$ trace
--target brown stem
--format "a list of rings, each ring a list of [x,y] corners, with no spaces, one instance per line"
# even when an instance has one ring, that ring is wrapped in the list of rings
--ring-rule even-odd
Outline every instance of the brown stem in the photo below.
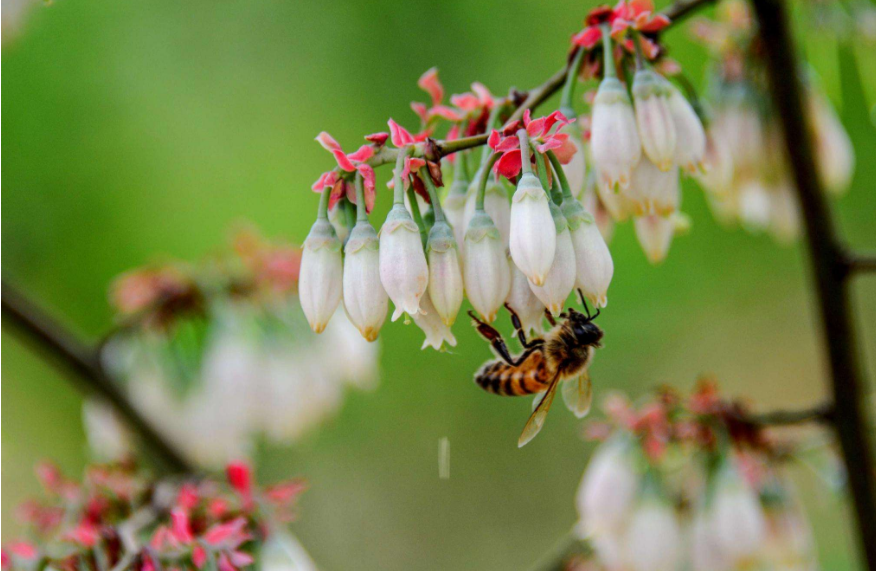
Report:
[[[834,421],[833,406],[829,404],[821,404],[810,408],[797,410],[779,410],[760,413],[750,413],[745,419],[753,424],[763,426],[783,426],[807,423],[810,422],[829,423]]]
[[[876,571],[876,476],[864,395],[865,381],[857,350],[855,330],[852,320],[847,264],[816,169],[816,161],[812,150],[811,133],[795,56],[797,52],[790,33],[785,4],[780,0],[753,0],[766,62],[775,112],[779,115],[784,134],[790,166],[802,209],[817,296],[822,336],[828,352],[831,385],[835,407],[834,421],[845,462],[858,525],[860,543],[869,571]]]
[[[863,273],[876,272],[876,255],[849,254],[846,259],[846,264],[849,272],[854,273]]]
[[[78,380],[77,386],[85,392],[98,395],[110,403],[125,420],[129,426],[139,434],[145,444],[155,452],[171,471],[192,473],[194,469],[182,453],[160,435],[147,419],[136,410],[121,391],[116,383],[106,374],[101,365],[98,351],[86,344],[38,307],[16,288],[2,281],[2,315],[28,341],[53,359],[54,363]]]

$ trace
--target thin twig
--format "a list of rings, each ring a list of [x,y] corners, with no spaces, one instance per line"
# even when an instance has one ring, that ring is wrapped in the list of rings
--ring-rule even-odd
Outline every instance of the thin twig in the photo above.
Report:
[[[846,263],[849,273],[876,273],[876,255],[850,254],[846,256]]]
[[[774,107],[782,125],[791,170],[802,209],[818,302],[822,334],[829,358],[831,386],[835,405],[834,421],[845,462],[858,525],[859,540],[869,571],[876,571],[876,475],[864,394],[866,384],[857,349],[855,329],[852,321],[847,266],[817,171],[812,147],[810,127],[795,55],[797,51],[791,36],[785,4],[780,0],[752,0],[758,21]]]
[[[754,424],[762,426],[781,426],[801,424],[812,422],[825,423],[830,423],[833,419],[833,407],[829,404],[822,404],[809,408],[797,410],[778,410],[761,413],[752,413],[747,416],[746,420]]]
[[[125,420],[130,427],[140,435],[145,444],[156,452],[172,472],[193,472],[193,467],[183,454],[161,436],[151,424],[132,405],[116,384],[104,371],[97,351],[83,342],[65,327],[45,313],[16,288],[3,280],[2,285],[2,314],[26,339],[52,358],[53,362],[78,380],[77,387],[90,394],[96,394],[110,403]]]

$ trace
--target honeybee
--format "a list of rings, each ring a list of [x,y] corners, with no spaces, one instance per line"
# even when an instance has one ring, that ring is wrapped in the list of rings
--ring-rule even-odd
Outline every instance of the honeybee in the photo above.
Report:
[[[518,441],[518,447],[522,447],[535,437],[542,428],[560,382],[566,381],[563,391],[566,403],[579,418],[585,416],[589,410],[591,398],[591,385],[587,370],[596,349],[600,347],[603,332],[593,321],[600,313],[598,309],[592,316],[582,294],[579,290],[586,315],[570,308],[558,316],[563,320],[558,324],[549,312],[544,312],[552,328],[542,337],[527,338],[518,315],[506,304],[517,336],[525,350],[520,354],[512,357],[502,336],[496,329],[479,319],[473,312],[468,312],[478,333],[488,341],[499,358],[485,363],[475,375],[474,382],[487,392],[505,396],[519,396],[543,393],[540,399],[536,399],[533,410]]]

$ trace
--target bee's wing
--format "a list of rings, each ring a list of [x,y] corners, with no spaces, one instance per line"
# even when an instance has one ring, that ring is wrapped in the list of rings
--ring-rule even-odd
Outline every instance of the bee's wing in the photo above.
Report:
[[[524,428],[518,441],[518,448],[523,447],[537,435],[541,429],[544,423],[552,402],[554,398],[559,381],[559,373],[552,380],[548,388],[543,397],[538,403],[534,411],[529,418]]]
[[[592,400],[592,384],[587,370],[579,376],[565,381],[562,390],[563,399],[568,409],[574,413],[577,418],[584,418],[590,411]]]

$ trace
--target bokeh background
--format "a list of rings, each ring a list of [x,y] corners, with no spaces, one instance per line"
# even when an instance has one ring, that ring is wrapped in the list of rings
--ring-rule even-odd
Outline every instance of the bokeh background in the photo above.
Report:
[[[535,85],[559,66],[589,4],[570,0],[442,0],[259,0],[58,0],[36,4],[13,23],[11,7],[3,3],[3,168],[2,270],[78,331],[95,338],[112,325],[105,289],[112,278],[128,268],[165,257],[196,259],[226,242],[230,226],[248,219],[269,235],[302,242],[316,213],[317,197],[308,187],[334,161],[312,139],[322,129],[353,150],[363,134],[386,129],[387,117],[415,126],[408,102],[425,97],[414,84],[422,71],[437,64],[449,93],[463,91],[476,79],[498,92]],[[460,344],[451,353],[420,352],[421,332],[412,325],[390,324],[382,331],[381,383],[376,392],[352,394],[336,418],[293,447],[262,447],[258,460],[259,477],[266,481],[297,474],[311,481],[293,530],[323,569],[519,569],[528,567],[574,524],[573,496],[592,446],[581,439],[581,424],[558,404],[541,435],[521,451],[515,445],[531,401],[496,398],[472,385],[471,374],[490,353],[462,320],[454,328]],[[729,393],[749,396],[765,406],[795,407],[825,396],[824,365],[814,323],[805,254],[800,246],[780,247],[769,238],[721,228],[713,221],[698,186],[686,180],[683,206],[694,222],[690,234],[676,239],[667,261],[656,268],[647,263],[628,224],[619,227],[611,246],[617,270],[600,323],[607,335],[591,371],[597,397],[615,387],[639,396],[659,382],[689,388],[701,373],[714,373]],[[69,474],[78,474],[88,458],[80,421],[80,395],[4,328],[2,336],[2,539],[14,536],[13,506],[38,490],[31,468],[39,459],[54,458]],[[854,247],[876,249],[876,141],[851,60],[842,54],[842,119],[856,146],[857,170],[849,193],[834,203],[840,229]],[[793,468],[814,526],[824,570],[856,569],[849,507],[807,468]],[[868,371],[876,372],[876,280],[864,276],[854,284],[856,315]],[[681,27],[668,33],[673,54],[693,78],[701,79],[707,57]],[[438,441],[446,435],[451,444],[451,479],[438,479]],[[380,222],[388,207],[389,195],[381,194],[374,219]]]

